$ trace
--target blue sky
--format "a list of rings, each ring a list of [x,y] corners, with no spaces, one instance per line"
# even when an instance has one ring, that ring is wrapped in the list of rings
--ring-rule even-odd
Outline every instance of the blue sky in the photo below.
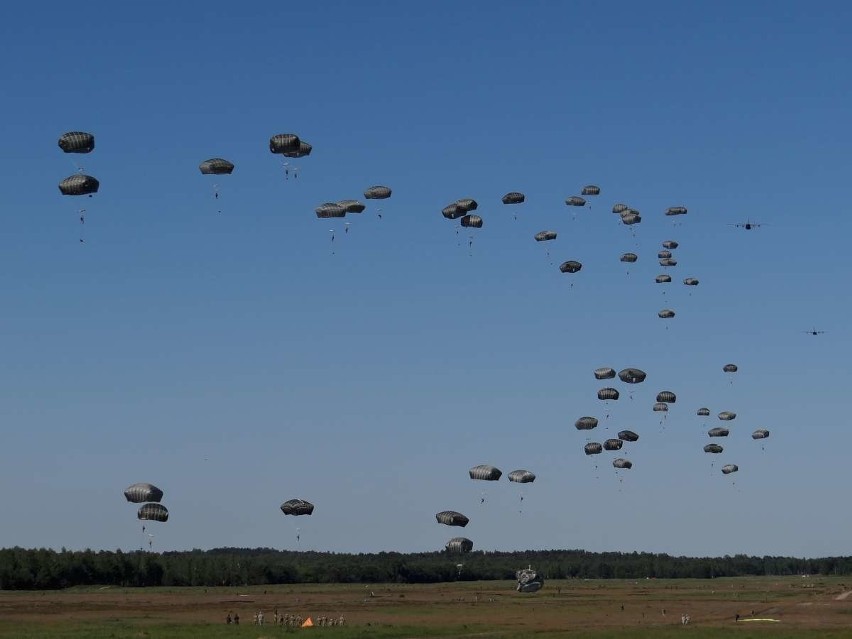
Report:
[[[480,549],[577,548],[699,555],[744,553],[807,556],[848,553],[847,462],[846,396],[850,349],[847,267],[850,84],[847,3],[626,2],[221,3],[188,4],[16,6],[0,21],[5,79],[2,170],[4,219],[0,471],[4,515],[0,546],[133,549],[142,541],[134,509],[120,494],[131,482],[150,481],[162,488],[172,519],[154,529],[156,549],[262,546],[339,551],[428,551],[463,533]],[[573,422],[584,414],[602,418],[593,441],[631,427],[641,438],[621,451],[635,466],[617,477],[608,454],[588,459]],[[649,379],[614,403],[606,420],[592,371],[599,366],[641,367]],[[317,219],[312,210],[322,202],[359,197],[373,183],[392,186],[393,197],[342,223]],[[295,132],[315,147],[296,179],[284,180],[281,159],[267,151],[271,134]],[[702,450],[711,421],[694,415],[699,406],[738,412],[715,468]],[[466,470],[479,463],[534,470],[539,479],[525,487],[471,481]],[[463,196],[478,199],[485,227],[469,233],[441,216],[441,207]],[[62,197],[55,184],[75,171],[74,160],[101,181],[101,191],[92,199]],[[55,142],[67,130],[93,131],[97,149],[87,156],[65,156]],[[665,239],[679,240],[672,284],[662,295],[656,253]],[[591,182],[602,186],[590,209],[570,211],[563,200]],[[233,176],[200,176],[198,163],[218,155],[237,164]],[[609,210],[624,201],[644,214],[634,237]],[[295,496],[317,504],[310,518],[283,517],[277,506]],[[466,529],[440,527],[433,515],[444,508],[462,511],[472,520]],[[679,395],[662,427],[651,407],[660,389]],[[499,198],[513,189],[527,193],[523,206],[503,206]],[[560,233],[547,247],[531,238],[545,228]],[[570,258],[585,265],[574,277],[557,271]],[[617,258],[627,250],[640,255],[628,274]],[[758,426],[772,431],[763,449],[749,435]],[[674,221],[662,211],[682,203],[690,213]],[[728,225],[748,219],[766,224],[749,232]],[[731,361],[741,366],[732,382],[720,369]],[[721,464],[738,463],[739,474],[722,477]],[[87,208],[83,245],[76,210]],[[668,323],[656,315],[665,306],[678,312]],[[690,275],[702,283],[693,290],[679,284]]]

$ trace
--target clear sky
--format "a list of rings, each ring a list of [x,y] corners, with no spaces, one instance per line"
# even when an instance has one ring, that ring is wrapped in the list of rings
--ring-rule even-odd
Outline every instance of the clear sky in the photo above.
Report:
[[[149,481],[163,489],[171,521],[150,526],[158,550],[231,546],[344,551],[428,551],[462,533],[480,549],[648,550],[678,554],[849,554],[848,394],[850,351],[848,268],[851,82],[849,33],[852,6],[844,2],[341,2],[17,3],[0,20],[3,119],[0,359],[0,481],[3,509],[0,546],[132,549],[141,545],[140,525],[121,491],[132,482]],[[641,437],[620,452],[635,464],[617,478],[610,453],[586,458],[574,421],[585,414],[599,416],[596,442],[629,427]],[[341,222],[316,219],[313,209],[324,202],[357,197],[375,183],[391,186],[393,197]],[[281,158],[267,151],[271,134],[295,132],[315,147],[295,179],[285,180]],[[643,368],[648,381],[633,388],[614,380],[623,397],[605,412],[592,371],[600,366]],[[484,228],[470,232],[441,217],[441,208],[461,197],[477,198]],[[56,184],[75,171],[75,161],[102,182],[94,198],[61,197]],[[738,414],[718,460],[701,451],[721,409]],[[92,131],[97,147],[90,155],[63,155],[55,141],[68,130]],[[662,240],[680,241],[669,287],[654,284]],[[591,182],[603,189],[588,209],[570,210],[563,201]],[[232,176],[201,176],[197,164],[218,155],[237,165]],[[278,505],[296,496],[317,505],[312,517],[284,517]],[[643,213],[634,235],[609,210],[620,201]],[[467,469],[484,462],[505,472],[498,483],[473,482]],[[437,525],[434,513],[458,509],[472,519],[465,529]],[[661,389],[678,393],[663,426],[651,408]],[[505,476],[520,467],[539,476],[522,490]],[[528,196],[523,206],[503,206],[500,197],[517,189]],[[569,258],[583,262],[582,272],[563,276],[557,266]],[[545,228],[560,233],[547,247],[532,238]],[[627,250],[640,255],[628,274],[618,257]],[[772,431],[763,448],[749,436],[759,426]],[[729,225],[748,220],[765,224],[749,232]],[[663,216],[675,204],[689,207],[685,217]],[[672,321],[656,317],[664,306],[677,310]],[[739,464],[738,474],[722,476],[724,463]],[[734,377],[721,372],[729,361],[740,365]],[[695,289],[682,286],[683,277],[700,278]]]

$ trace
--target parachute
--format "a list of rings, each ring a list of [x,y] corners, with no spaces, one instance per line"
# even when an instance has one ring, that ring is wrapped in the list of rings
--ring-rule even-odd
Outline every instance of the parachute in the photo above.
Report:
[[[166,507],[158,503],[144,503],[138,510],[137,515],[137,519],[142,520],[146,520],[162,522],[166,522],[169,517],[169,513]]]
[[[66,153],[90,153],[95,147],[95,140],[94,135],[86,132],[73,131],[62,134],[58,140],[58,144],[62,151]]]
[[[623,382],[631,384],[635,384],[643,382],[646,378],[646,373],[640,369],[634,368],[625,368],[618,373],[619,379]]]
[[[593,455],[602,453],[603,448],[601,444],[596,442],[587,443],[584,447],[584,451],[586,455]]]
[[[641,222],[641,216],[637,213],[630,212],[625,214],[621,216],[621,220],[623,224],[628,226],[636,224]]]
[[[517,204],[525,202],[525,195],[520,192],[509,192],[502,197],[502,204]]]
[[[767,429],[756,429],[752,434],[752,439],[756,440],[768,438],[770,433]]]
[[[671,258],[663,258],[665,259],[660,259],[659,262],[660,266],[667,267],[673,267],[677,265],[677,261],[675,259]]]
[[[697,410],[697,415],[699,416],[703,416],[705,417],[710,415],[710,411],[707,407],[702,407]]]
[[[620,203],[616,203],[612,208],[612,213],[616,214],[620,214],[625,212],[629,210],[629,208],[626,204]]]
[[[723,447],[717,444],[712,443],[705,445],[703,449],[705,453],[710,453],[717,454],[723,452]]]
[[[460,221],[462,227],[478,228],[482,228],[483,224],[483,220],[480,216],[471,214],[467,214],[462,217]]]
[[[735,364],[726,364],[723,368],[723,372],[728,373],[733,373],[738,371],[738,366]]]
[[[668,404],[667,404],[663,402],[658,402],[653,405],[653,411],[656,412],[668,412]]]
[[[597,393],[598,399],[606,401],[611,400],[617,400],[620,395],[618,390],[610,387],[600,389]]]
[[[570,196],[565,200],[565,204],[569,206],[573,206],[580,207],[585,206],[586,202],[584,198],[577,196]]]
[[[448,553],[467,553],[472,551],[473,547],[473,541],[464,537],[454,537],[448,541],[445,547]]]
[[[658,259],[667,259],[672,258],[672,254],[669,250],[658,251]]]
[[[686,207],[682,206],[675,206],[667,208],[664,215],[668,216],[685,215],[688,211]]]
[[[517,585],[516,590],[519,592],[529,593],[538,591],[543,587],[544,579],[542,575],[530,568],[520,570],[516,572]]]
[[[668,391],[662,391],[656,395],[656,401],[659,402],[668,404],[676,402],[676,396],[674,392]]]
[[[585,416],[580,418],[575,422],[575,426],[577,430],[590,430],[596,428],[598,424],[598,419],[594,417],[589,416]]]
[[[675,317],[675,313],[673,310],[669,309],[664,309],[658,312],[658,317],[664,319],[670,319]]]
[[[315,209],[315,211],[317,218],[342,218],[346,216],[346,211],[340,204],[333,202],[326,202]]]
[[[63,195],[71,195],[75,196],[82,195],[91,195],[98,192],[99,188],[99,181],[95,178],[91,176],[82,174],[76,174],[68,177],[61,181],[58,186],[60,191]]]
[[[630,430],[621,430],[617,435],[618,439],[628,442],[636,442],[639,438],[638,434]]]
[[[595,185],[587,185],[581,190],[581,195],[586,196],[595,196],[599,195],[601,190],[599,186]]]
[[[655,280],[657,284],[658,283],[670,283],[672,280],[671,276],[665,274],[661,274],[661,275],[656,276]]]
[[[380,185],[376,185],[369,188],[364,192],[364,197],[367,199],[386,199],[391,197],[392,192],[389,187]]]
[[[442,210],[442,215],[447,219],[454,220],[464,216],[466,212],[458,206],[458,205],[454,203],[447,206]]]
[[[611,438],[606,440],[603,444],[603,448],[608,451],[613,451],[620,450],[623,445],[623,440],[615,438]]]
[[[280,509],[284,515],[300,516],[305,515],[311,515],[314,510],[314,504],[302,499],[290,499],[281,504]]]
[[[603,367],[595,370],[594,373],[595,378],[599,380],[610,379],[614,378],[617,375],[614,369],[607,367]]]
[[[638,256],[634,253],[627,252],[623,254],[620,258],[620,262],[630,263],[634,263],[638,260]]]
[[[160,502],[164,495],[163,491],[152,484],[148,483],[135,483],[130,486],[124,491],[124,495],[127,501],[133,503],[156,502]]]
[[[508,479],[510,482],[523,483],[530,483],[535,481],[536,475],[530,471],[521,469],[512,471],[508,475]]]
[[[299,140],[298,148],[294,150],[282,152],[282,155],[289,158],[298,158],[305,157],[310,155],[312,151],[312,145],[302,140]]]
[[[301,140],[296,134],[278,134],[271,137],[269,143],[270,152],[274,154],[284,154],[298,152],[301,146]]]
[[[236,166],[227,160],[220,158],[212,158],[202,162],[199,166],[200,172],[205,175],[220,175],[231,174]]]
[[[437,522],[449,526],[465,527],[469,522],[469,518],[462,514],[456,511],[441,511],[435,515]]]
[[[469,198],[463,198],[456,201],[455,204],[457,207],[465,213],[468,213],[477,209],[478,209],[478,204],[475,199]]]
[[[534,236],[534,238],[537,242],[548,241],[556,239],[557,235],[557,231],[541,231]]]
[[[739,470],[737,465],[735,464],[728,464],[724,466],[723,466],[721,470],[723,474],[727,475],[738,471]]]
[[[679,244],[677,241],[671,240],[667,240],[662,243],[663,248],[672,250],[678,248]]]
[[[481,464],[473,467],[469,470],[470,479],[490,481],[498,481],[502,475],[502,471],[493,466],[485,464]]]
[[[730,421],[736,419],[736,413],[729,411],[723,411],[718,414],[718,419],[724,421]]]
[[[708,436],[713,437],[727,437],[729,434],[729,429],[722,427],[714,427],[708,431]]]
[[[688,277],[683,280],[683,284],[689,286],[696,286],[699,284],[699,280],[695,278]]]
[[[339,206],[344,209],[345,213],[361,213],[367,208],[364,204],[356,200],[342,200],[335,203]]]
[[[562,263],[559,268],[562,273],[569,273],[571,274],[576,273],[581,270],[582,266],[581,262],[571,260]]]
[[[622,458],[618,458],[613,460],[612,464],[614,468],[621,469],[631,469],[633,464],[629,460]]]

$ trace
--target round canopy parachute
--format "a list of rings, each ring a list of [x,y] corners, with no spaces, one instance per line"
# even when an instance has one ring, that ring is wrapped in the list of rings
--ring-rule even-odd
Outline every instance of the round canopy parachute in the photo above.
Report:
[[[620,214],[625,212],[629,210],[629,208],[626,204],[620,203],[616,203],[612,208],[612,213],[616,214]]]
[[[699,283],[699,279],[695,278],[688,277],[683,280],[683,284],[689,286],[697,286]]]
[[[525,195],[520,192],[509,192],[502,197],[502,204],[514,204],[523,203],[525,200]]]
[[[628,469],[632,468],[633,463],[626,459],[622,458],[618,458],[613,460],[612,464],[615,468],[622,469]]]
[[[63,195],[90,195],[98,192],[99,188],[99,181],[95,178],[91,176],[80,174],[76,174],[68,177],[61,181],[58,186],[60,191]]]
[[[667,240],[662,243],[663,248],[672,250],[678,248],[679,244],[677,241],[671,240]]]
[[[468,213],[477,209],[478,209],[478,204],[475,199],[469,198],[463,198],[456,201],[455,204],[458,208],[466,213]]]
[[[435,515],[437,522],[445,525],[452,526],[465,527],[469,522],[469,518],[462,514],[456,511],[441,511]]]
[[[657,284],[658,283],[670,283],[672,280],[671,276],[665,274],[661,274],[661,275],[656,276],[655,280]]]
[[[585,205],[587,201],[583,198],[578,196],[570,196],[565,200],[565,204],[569,206],[576,206],[581,207]]]
[[[314,510],[314,504],[302,499],[290,499],[281,504],[280,509],[284,515],[302,516],[303,515],[311,515]]]
[[[638,441],[640,435],[630,430],[621,430],[617,435],[620,440],[629,442],[633,442]]]
[[[672,258],[665,258],[660,260],[659,261],[659,265],[665,267],[673,267],[677,265],[677,260],[676,260]]]
[[[270,152],[274,154],[283,154],[296,152],[300,149],[301,143],[300,138],[294,134],[278,134],[271,137],[269,143]]]
[[[539,591],[543,586],[544,580],[543,576],[536,571],[530,568],[516,571],[517,586],[516,591],[527,593]]]
[[[638,260],[638,256],[634,253],[627,252],[621,255],[620,260],[622,262],[630,263],[634,263]]]
[[[714,427],[708,431],[708,436],[713,437],[727,437],[729,434],[729,429],[722,427]]]
[[[148,483],[136,483],[131,485],[124,491],[124,495],[127,501],[133,503],[156,502],[160,502],[164,495],[163,491],[152,484]]]
[[[608,451],[613,451],[622,449],[623,444],[623,440],[616,438],[611,438],[605,440],[603,444],[603,448]]]
[[[286,151],[282,153],[285,157],[292,158],[298,158],[305,157],[310,155],[312,151],[312,145],[300,139],[299,144],[297,149],[290,151]]]
[[[502,475],[502,471],[495,467],[487,464],[481,464],[470,468],[469,473],[470,479],[490,481],[498,481]]]
[[[703,449],[705,453],[709,453],[718,454],[723,452],[723,446],[716,444],[713,443],[705,445]]]
[[[464,216],[465,212],[463,209],[459,208],[457,204],[453,203],[445,207],[442,211],[442,215],[447,219],[454,220]]]
[[[631,384],[635,384],[643,382],[646,378],[646,373],[638,368],[625,368],[618,373],[619,379],[623,382]]]
[[[581,190],[581,195],[586,196],[596,196],[600,194],[601,190],[599,186],[595,185],[587,185]]]
[[[530,483],[535,481],[536,475],[530,471],[521,469],[511,471],[508,475],[508,479],[510,482],[523,483]]]
[[[95,147],[95,136],[87,132],[73,131],[62,134],[58,140],[58,144],[62,151],[66,153],[90,153]]]
[[[162,522],[166,522],[169,517],[169,513],[166,507],[158,503],[147,503],[138,508],[137,517],[140,520],[146,520]]]
[[[602,452],[603,448],[601,444],[597,442],[589,442],[584,447],[584,451],[586,455],[590,455],[599,454]]]
[[[641,216],[637,213],[630,212],[625,214],[621,216],[621,220],[623,224],[628,226],[636,224],[641,222]]]
[[[688,212],[687,208],[683,206],[674,206],[667,208],[665,214],[666,216],[684,215]]]
[[[669,409],[667,404],[663,402],[658,402],[653,405],[653,411],[656,412],[668,412]]]
[[[576,273],[581,270],[582,266],[581,262],[571,260],[562,263],[559,268],[562,273]]]
[[[658,312],[658,317],[665,319],[675,318],[675,313],[673,310],[669,309],[664,309]]]
[[[618,390],[610,387],[600,389],[597,393],[598,399],[606,401],[611,400],[617,400],[620,395]]]
[[[769,430],[765,429],[756,429],[752,434],[752,438],[756,440],[761,439],[765,439],[769,437]]]
[[[460,223],[462,227],[477,228],[482,228],[483,224],[483,220],[480,216],[471,214],[467,214],[461,218]]]
[[[729,373],[733,373],[738,371],[738,366],[735,364],[726,364],[723,368],[723,372]]]
[[[722,467],[722,473],[727,475],[738,471],[738,466],[735,464],[729,464]]]
[[[535,234],[534,238],[537,242],[555,240],[557,236],[557,231],[542,231]]]
[[[609,367],[602,367],[594,370],[594,375],[597,380],[611,379],[617,375],[614,369]]]
[[[598,424],[598,419],[594,417],[589,416],[585,416],[580,418],[575,422],[575,426],[577,430],[590,430],[595,428]]]
[[[203,162],[199,165],[199,169],[202,174],[209,175],[207,174],[218,175],[231,174],[236,166],[229,161],[221,158],[212,158]]]
[[[361,213],[367,208],[364,204],[356,200],[342,200],[336,203],[339,206],[344,209],[345,213]]]
[[[340,204],[333,202],[326,202],[315,209],[316,216],[319,218],[340,218],[345,217],[346,211]]]
[[[668,391],[662,391],[657,394],[656,401],[664,403],[676,403],[676,396],[674,392]]]
[[[724,421],[730,421],[736,419],[736,413],[729,411],[723,411],[718,414],[718,419]]]
[[[672,258],[672,254],[669,250],[658,251],[658,259],[667,259]]]
[[[697,415],[699,416],[703,416],[705,417],[710,415],[710,411],[709,408],[704,407],[697,409]]]
[[[392,192],[389,187],[380,185],[376,185],[369,188],[364,192],[364,197],[367,199],[386,199],[391,197]]]
[[[473,547],[473,541],[464,537],[454,537],[448,541],[445,547],[447,552],[454,553],[468,553],[472,551]]]

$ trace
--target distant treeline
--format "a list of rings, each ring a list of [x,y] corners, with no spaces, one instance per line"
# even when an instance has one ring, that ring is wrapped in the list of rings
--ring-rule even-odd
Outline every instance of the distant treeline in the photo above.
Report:
[[[578,550],[563,550],[508,552],[474,552],[463,555],[453,555],[443,552],[405,554],[392,552],[361,554],[279,551],[265,548],[253,549],[228,548],[159,553],[113,551],[26,549],[16,547],[0,550],[0,590],[53,589],[91,585],[136,586],[232,586],[313,583],[425,583],[514,579],[516,570],[531,565],[548,579],[589,578],[595,579],[700,578],[764,575],[829,574],[852,574],[852,557],[833,557],[814,559],[769,556],[759,557],[740,555],[711,558],[676,557],[663,554],[639,553],[597,553]]]

